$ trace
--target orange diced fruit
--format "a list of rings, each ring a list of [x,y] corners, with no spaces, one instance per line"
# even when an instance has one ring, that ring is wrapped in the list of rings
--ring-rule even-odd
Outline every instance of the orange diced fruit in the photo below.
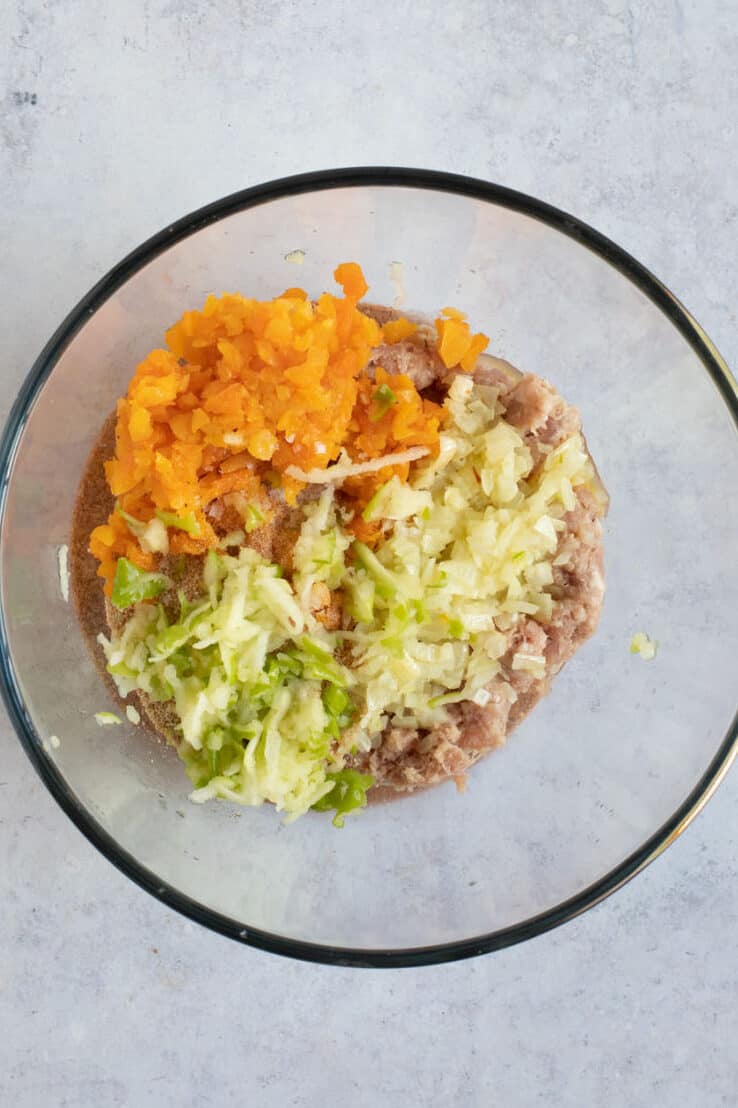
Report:
[[[462,358],[468,353],[471,343],[468,325],[464,322],[454,319],[441,319],[436,321],[436,325],[439,336],[438,351],[444,365],[448,368],[458,365]]]
[[[460,364],[462,369],[467,372],[472,372],[475,368],[478,356],[485,350],[489,342],[489,337],[481,332],[476,334],[472,337],[469,349],[465,356],[460,359]]]
[[[274,453],[278,444],[276,437],[272,432],[265,428],[251,434],[248,439],[246,445],[250,454],[257,459],[263,461],[268,461]]]
[[[116,534],[112,526],[108,524],[103,524],[94,529],[91,536],[91,541],[98,543],[106,547],[111,547],[115,540]]]
[[[393,343],[405,340],[415,334],[417,330],[417,325],[404,317],[387,322],[382,327],[382,334],[385,342],[389,343]]]
[[[347,262],[339,265],[334,272],[334,277],[337,283],[343,287],[346,297],[355,302],[361,299],[368,290],[368,285],[364,277],[361,267],[356,262]]]
[[[152,422],[150,413],[145,407],[135,407],[132,410],[129,422],[129,432],[133,442],[141,442],[150,436],[152,429]]]

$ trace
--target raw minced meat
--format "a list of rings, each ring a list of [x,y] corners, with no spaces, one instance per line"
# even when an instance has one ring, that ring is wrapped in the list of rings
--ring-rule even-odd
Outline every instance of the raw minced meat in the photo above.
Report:
[[[601,519],[607,506],[604,489],[599,499],[583,486],[576,490],[577,506],[563,517],[567,528],[560,536],[553,573],[555,601],[552,617],[545,625],[525,616],[509,631],[508,649],[502,663],[502,672],[486,687],[490,698],[484,705],[468,701],[447,708],[451,721],[430,732],[390,725],[373,751],[356,755],[351,764],[375,777],[376,786],[404,792],[463,775],[482,756],[500,745],[546,693],[553,678],[597,627],[604,594],[604,569]],[[505,420],[518,428],[535,459],[582,429],[578,410],[565,402],[548,382],[532,374],[521,375],[494,366],[491,359],[481,359],[474,379],[498,389]],[[402,343],[402,370],[424,389],[448,381],[449,375],[422,334],[419,341]],[[545,673],[540,676],[512,667],[512,658],[522,648],[528,653],[545,657]],[[377,312],[378,321],[383,322],[384,313]],[[373,359],[380,365],[383,353]]]
[[[351,767],[373,776],[375,784],[370,796],[380,797],[432,786],[452,777],[459,782],[474,763],[501,744],[548,690],[552,679],[596,628],[604,593],[604,578],[601,519],[606,509],[606,496],[600,482],[598,494],[581,485],[575,491],[575,506],[565,514],[553,565],[552,616],[546,623],[522,614],[507,631],[507,648],[501,659],[501,670],[476,698],[447,706],[446,721],[433,729],[405,726],[392,719],[369,751],[357,752],[347,760]],[[532,374],[520,374],[507,363],[482,355],[473,374],[477,384],[494,387],[504,420],[519,431],[536,464],[558,445],[580,430],[580,415],[547,382]],[[110,419],[91,457],[79,494],[71,551],[73,588],[84,629],[92,640],[106,623],[111,630],[120,629],[128,615],[103,602],[86,545],[91,525],[108,515],[113,502],[102,473],[102,461],[110,456],[115,423]],[[419,323],[416,334],[402,341],[375,348],[365,372],[372,377],[377,368],[408,376],[420,392],[441,400],[456,372],[445,367],[438,354],[431,326],[421,317],[411,317]],[[268,561],[278,563],[289,578],[293,570],[293,553],[303,517],[302,504],[320,494],[320,489],[307,488],[296,506],[288,506],[279,492],[271,494],[272,512],[267,522],[245,535],[243,541]],[[176,607],[178,589],[196,597],[202,581],[202,557],[182,555],[162,561],[161,570],[176,579],[176,587],[160,598],[166,607]],[[171,703],[153,704],[142,694],[130,694],[156,732],[176,744],[178,719]],[[342,607],[340,595],[324,587],[310,594],[314,614],[327,628],[350,627],[350,617]],[[218,536],[241,530],[244,520],[228,495],[211,503],[206,517]],[[381,324],[398,316],[392,309],[363,305],[361,309]],[[515,667],[512,661],[518,654],[543,659],[543,669]]]

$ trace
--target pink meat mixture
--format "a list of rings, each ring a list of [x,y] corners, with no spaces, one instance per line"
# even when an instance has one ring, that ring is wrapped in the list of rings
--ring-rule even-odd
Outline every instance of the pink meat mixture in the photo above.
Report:
[[[502,660],[502,672],[486,687],[492,697],[484,707],[467,701],[447,708],[449,721],[429,732],[390,724],[373,751],[355,755],[351,765],[374,776],[377,788],[400,792],[426,787],[452,777],[462,781],[467,770],[488,752],[500,746],[548,690],[555,675],[596,628],[604,595],[604,572],[601,519],[605,509],[605,496],[599,499],[587,490],[579,489],[577,507],[564,517],[567,527],[560,540],[557,556],[566,555],[566,559],[554,568],[554,604],[552,621],[545,625],[523,616],[509,634],[508,650]],[[506,420],[520,430],[536,461],[541,457],[538,444],[554,447],[581,429],[579,413],[558,395],[549,383],[530,373],[522,376],[503,364],[482,358],[474,375],[479,384],[493,385],[499,390]],[[451,375],[440,362],[429,340],[378,349],[372,363],[409,375],[420,389],[437,386],[447,389]],[[512,669],[512,657],[522,648],[527,653],[545,656],[545,676],[540,679],[525,671]]]
[[[601,520],[604,505],[588,492],[579,490],[577,507],[565,517],[567,529],[561,536],[558,554],[567,553],[566,561],[554,568],[554,616],[546,626],[524,616],[509,633],[509,648],[502,661],[502,672],[487,688],[492,697],[484,707],[468,702],[448,707],[448,722],[430,732],[390,724],[371,752],[354,755],[349,764],[374,776],[377,793],[404,792],[436,784],[448,778],[459,778],[485,754],[504,743],[506,737],[546,693],[554,676],[596,628],[604,592]],[[567,405],[548,383],[531,374],[522,376],[503,362],[482,358],[474,375],[478,383],[496,386],[505,409],[505,418],[520,430],[535,459],[540,458],[539,443],[553,447],[581,428],[577,410]],[[390,372],[407,374],[420,390],[429,390],[437,396],[446,392],[454,373],[445,368],[437,355],[432,335],[422,329],[416,339],[377,348],[366,372],[380,364]],[[281,563],[288,576],[292,570],[292,551],[301,525],[301,511],[276,500],[273,520],[247,537],[246,542],[266,558]],[[141,694],[138,702],[157,731],[176,743],[176,717],[171,704],[152,704]],[[546,676],[538,680],[528,672],[512,669],[512,656],[520,649],[546,657]],[[212,524],[221,535],[238,528],[241,517],[218,500],[209,509]],[[328,611],[332,626],[340,625],[342,614],[335,595],[314,597],[316,614]],[[202,565],[195,558],[184,583],[185,591],[195,596],[200,589]],[[398,314],[389,309],[364,308],[381,322]],[[108,623],[118,626],[126,617],[107,606]],[[162,597],[176,608],[176,595]]]

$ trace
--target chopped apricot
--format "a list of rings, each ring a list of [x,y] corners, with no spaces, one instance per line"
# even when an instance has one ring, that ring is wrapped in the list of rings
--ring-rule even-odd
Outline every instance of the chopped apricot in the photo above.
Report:
[[[438,336],[437,347],[439,355],[447,369],[460,365],[465,371],[470,372],[474,369],[478,355],[485,350],[490,338],[482,332],[472,335],[464,313],[449,307],[443,309],[441,316],[434,321]]]
[[[334,272],[334,278],[343,288],[347,298],[355,302],[365,295],[368,290],[368,286],[360,266],[353,262],[346,262],[339,265]]]
[[[154,350],[139,364],[117,409],[115,456],[105,466],[106,479],[124,514],[144,525],[159,511],[184,516],[192,512],[201,523],[200,535],[192,536],[172,525],[168,529],[172,552],[198,553],[217,545],[218,538],[203,514],[212,500],[231,494],[247,494],[257,500],[270,485],[281,487],[288,503],[294,503],[304,485],[284,472],[293,464],[303,470],[327,468],[345,449],[357,462],[420,444],[435,452],[444,410],[421,397],[410,378],[378,369],[374,382],[362,374],[372,352],[382,341],[397,342],[414,334],[417,326],[403,317],[381,327],[356,307],[368,288],[360,266],[350,261],[337,266],[334,275],[344,297],[324,293],[312,303],[303,289],[291,288],[269,302],[236,295],[209,296],[199,311],[189,310],[166,332],[167,348]],[[97,558],[109,593],[118,556],[125,555],[142,568],[151,568],[154,558],[140,548],[137,529],[116,512],[90,535],[90,550]],[[472,335],[460,314],[448,309],[439,326],[439,349],[446,364],[468,363],[486,343],[486,336]],[[405,464],[347,483],[345,491],[361,504],[394,472],[405,481],[410,469]]]
[[[388,343],[394,343],[402,341],[409,338],[417,332],[417,325],[403,316],[397,319],[389,321],[382,326],[382,332],[384,340]]]

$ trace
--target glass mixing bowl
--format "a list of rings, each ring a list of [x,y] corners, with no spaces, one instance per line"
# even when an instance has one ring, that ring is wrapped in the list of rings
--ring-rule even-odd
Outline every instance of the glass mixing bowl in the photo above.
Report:
[[[241,942],[302,958],[352,965],[402,965],[449,960],[493,950],[551,928],[602,899],[654,858],[689,822],[720,781],[736,752],[736,660],[738,656],[737,392],[726,366],[701,329],[667,289],[630,256],[585,224],[535,199],[480,181],[416,170],[358,169],[304,175],[250,189],[213,204],[168,227],[124,259],[69,315],[36,362],[10,416],[1,449],[2,501],[0,544],[2,678],[5,703],[27,753],[60,806],[108,858],[151,894],[194,919]],[[312,813],[288,828],[270,806],[255,810],[188,802],[189,784],[176,755],[130,725],[100,729],[93,713],[113,707],[59,584],[58,551],[68,541],[76,486],[92,443],[137,363],[182,312],[227,289],[266,299],[297,283],[314,295],[332,284],[332,269],[341,260],[359,260],[370,282],[370,300],[431,312],[453,303],[491,337],[490,351],[551,380],[581,410],[589,445],[612,497],[606,532],[607,595],[599,630],[555,680],[553,689],[504,748],[475,767],[461,796],[452,784],[367,810],[336,831],[327,817]],[[651,662],[629,653],[630,636],[641,629],[660,641],[660,651]]]

